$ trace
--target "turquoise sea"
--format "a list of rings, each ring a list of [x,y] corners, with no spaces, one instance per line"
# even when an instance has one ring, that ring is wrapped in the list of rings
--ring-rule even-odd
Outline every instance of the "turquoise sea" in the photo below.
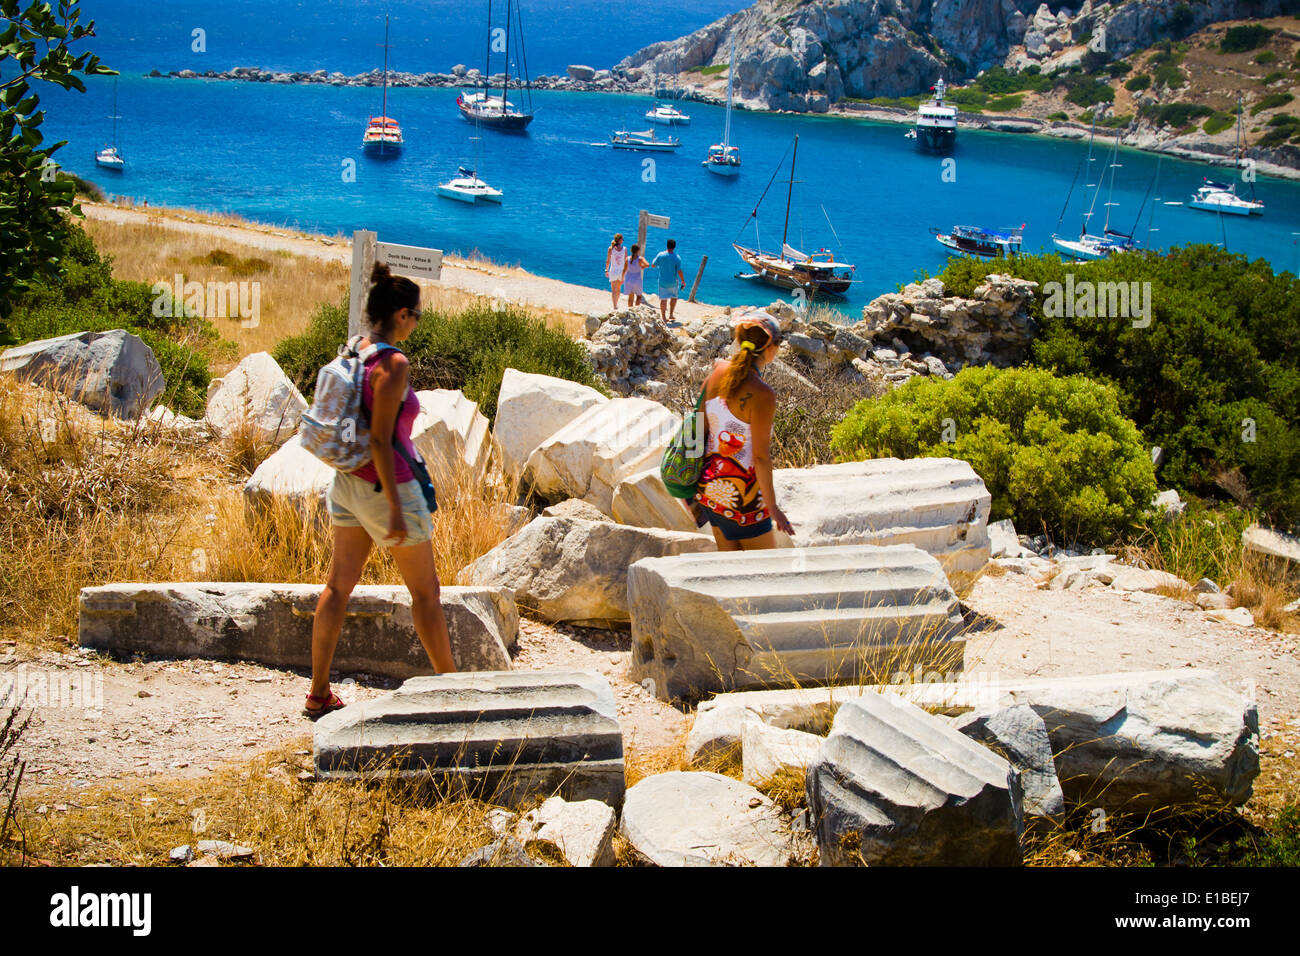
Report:
[[[651,255],[672,235],[692,276],[702,254],[709,258],[698,297],[720,304],[763,303],[781,293],[734,277],[743,268],[730,243],[755,239],[751,210],[800,135],[789,242],[808,250],[826,247],[857,266],[857,282],[842,308],[851,314],[876,295],[943,266],[946,256],[929,229],[954,225],[1025,226],[1025,251],[1048,249],[1073,179],[1078,178],[1061,231],[1075,234],[1090,193],[1084,185],[1088,143],[961,130],[952,166],[917,152],[901,126],[835,118],[735,112],[732,140],[742,148],[743,171],[731,181],[711,175],[699,165],[709,145],[722,137],[723,109],[687,103],[692,125],[672,131],[684,141],[677,154],[639,154],[600,147],[613,129],[644,128],[648,97],[535,92],[536,119],[524,136],[474,130],[457,115],[454,90],[390,90],[389,111],[403,126],[407,147],[397,160],[369,160],[358,145],[367,117],[379,111],[380,90],[145,78],[147,69],[222,69],[236,65],[357,72],[377,66],[384,10],[394,16],[394,62],[407,70],[447,70],[455,62],[475,63],[487,4],[234,2],[218,12],[190,1],[161,7],[103,1],[84,5],[99,24],[91,49],[124,74],[117,80],[120,146],[129,166],[122,174],[96,168],[92,153],[110,138],[114,79],[95,78],[84,95],[41,88],[47,139],[69,141],[57,157],[65,168],[98,182],[107,192],[168,205],[237,213],[255,220],[333,234],[373,228],[383,240],[471,252],[565,281],[601,286],[605,246],[616,230],[634,236],[639,208],[672,218],[669,231],[651,230]],[[1155,247],[1206,241],[1300,272],[1300,183],[1260,177],[1254,188],[1268,208],[1261,218],[1220,217],[1181,206],[1204,177],[1221,178],[1228,171],[1165,158],[1155,183],[1157,156],[1121,149],[1113,187],[1097,199],[1094,232],[1109,207],[1112,225]],[[744,2],[659,6],[659,18],[631,29],[583,30],[578,24],[611,15],[609,4],[537,1],[524,6],[530,70],[555,73],[574,61],[605,68],[644,43],[687,33]],[[506,192],[501,207],[465,205],[437,197],[436,184],[477,159],[481,176]],[[782,171],[759,209],[758,234],[764,247],[779,247],[786,190]],[[190,28],[207,22],[208,60],[189,52]],[[430,9],[461,13],[454,27],[420,15]],[[1099,139],[1092,169],[1104,174],[1107,154]],[[249,29],[249,16],[268,29]],[[289,14],[312,11],[302,23]]]

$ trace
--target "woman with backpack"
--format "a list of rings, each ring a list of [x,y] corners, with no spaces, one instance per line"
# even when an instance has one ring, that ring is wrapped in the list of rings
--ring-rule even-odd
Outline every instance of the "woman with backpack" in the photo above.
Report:
[[[698,527],[710,524],[719,551],[755,550],[775,547],[773,527],[793,536],[794,530],[776,502],[770,446],[776,403],[774,391],[762,378],[761,369],[775,360],[782,337],[778,322],[769,313],[759,311],[742,316],[733,327],[734,343],[739,347],[730,360],[717,360],[704,385],[703,406],[707,426],[704,462],[696,493],[689,506]]]
[[[372,460],[352,473],[336,472],[328,494],[334,545],[326,584],[315,610],[312,643],[312,680],[303,714],[313,719],[345,705],[330,688],[330,669],[350,598],[374,544],[388,547],[410,593],[415,630],[437,673],[455,672],[431,542],[431,494],[426,495],[421,479],[426,475],[411,440],[412,425],[419,412],[419,402],[409,384],[409,360],[397,345],[411,336],[421,316],[418,286],[408,278],[393,275],[385,263],[375,264],[365,310],[371,331],[359,342],[362,351],[376,347],[366,356],[362,390],[363,407],[369,411]]]

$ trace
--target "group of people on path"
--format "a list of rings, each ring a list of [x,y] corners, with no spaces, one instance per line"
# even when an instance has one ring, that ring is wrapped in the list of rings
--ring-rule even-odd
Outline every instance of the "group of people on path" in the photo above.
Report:
[[[315,609],[312,634],[312,676],[303,713],[313,720],[345,706],[330,684],[332,663],[350,599],[374,546],[388,547],[410,593],[414,628],[436,674],[456,671],[432,545],[432,511],[438,507],[410,434],[420,407],[410,383],[409,361],[398,345],[410,337],[421,319],[419,287],[379,264],[374,267],[366,307],[368,334],[358,342],[363,406],[373,435],[391,437],[391,441],[372,441],[372,460],[353,472],[336,471],[327,496],[333,528],[333,549],[327,580]],[[703,465],[693,496],[683,501],[697,527],[711,526],[719,552],[776,547],[774,529],[793,535],[794,529],[776,502],[770,446],[776,405],[775,393],[763,379],[762,370],[776,359],[783,335],[776,319],[764,311],[744,313],[733,324],[734,353],[729,359],[716,361],[700,392],[706,430]],[[635,244],[618,265],[620,282],[635,257],[637,279],[646,267],[660,267],[660,302],[674,301],[676,289],[665,286],[665,276],[685,282],[671,239],[666,251],[647,264]],[[619,286],[608,269],[616,299]]]
[[[605,265],[605,275],[610,283],[613,309],[619,309],[620,294],[626,294],[628,307],[644,303],[644,273],[646,269],[656,270],[658,277],[657,292],[661,316],[666,321],[673,320],[678,293],[686,288],[681,257],[676,252],[676,241],[668,238],[665,250],[657,254],[652,262],[646,260],[638,243],[625,248],[622,233],[616,233],[608,248]]]

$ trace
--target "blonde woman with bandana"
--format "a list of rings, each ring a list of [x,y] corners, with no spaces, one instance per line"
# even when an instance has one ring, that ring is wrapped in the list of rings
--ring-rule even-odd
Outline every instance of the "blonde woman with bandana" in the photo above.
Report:
[[[759,311],[742,316],[733,326],[733,337],[737,350],[729,360],[718,360],[705,383],[704,408],[707,424],[705,459],[697,493],[690,506],[698,526],[711,525],[719,551],[755,550],[775,547],[773,527],[792,536],[794,529],[776,502],[770,446],[776,402],[774,392],[761,376],[761,370],[775,360],[782,337],[778,322],[769,313]]]

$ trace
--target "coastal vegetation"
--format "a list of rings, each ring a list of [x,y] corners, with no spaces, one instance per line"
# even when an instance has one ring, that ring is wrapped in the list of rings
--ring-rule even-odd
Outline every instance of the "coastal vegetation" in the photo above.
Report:
[[[1138,527],[1156,491],[1153,464],[1137,427],[1120,412],[1117,389],[1080,375],[1060,377],[1040,368],[1006,369],[970,366],[950,380],[919,376],[881,398],[864,401],[852,409],[832,431],[832,447],[846,461],[886,457],[954,457],[970,462],[992,494],[991,520],[1011,519],[1017,528],[1050,535],[1053,539],[1091,544],[1111,542]]]

